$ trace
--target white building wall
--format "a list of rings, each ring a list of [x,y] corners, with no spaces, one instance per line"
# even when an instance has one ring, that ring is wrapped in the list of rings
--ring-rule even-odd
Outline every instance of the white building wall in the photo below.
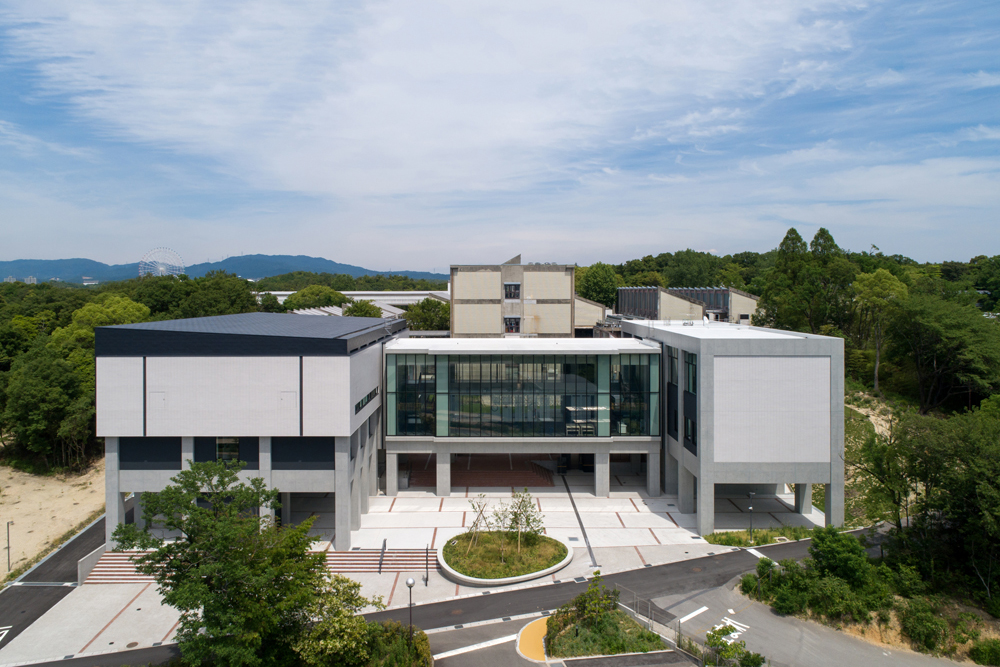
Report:
[[[524,271],[522,287],[522,295],[524,299],[573,299],[573,273],[571,269],[561,271],[536,271],[528,270]]]
[[[522,333],[545,334],[560,334],[571,336],[573,327],[572,316],[572,308],[570,304],[534,304],[524,303],[524,315],[522,323]]]
[[[716,356],[714,360],[714,461],[720,463],[830,463],[831,428],[830,357]]]
[[[299,436],[299,357],[214,357],[198,358],[148,357],[146,369],[147,403],[147,436],[257,436],[263,434],[275,436]]]
[[[350,433],[349,405],[354,405],[350,401],[350,359],[346,357],[304,357],[302,370],[303,436],[312,436],[346,435]]]
[[[135,357],[124,358],[108,357],[97,357],[96,362],[97,383],[96,388],[96,428],[98,437],[113,436],[143,436],[143,359]]]
[[[498,266],[495,270],[469,271],[453,271],[453,280],[452,291],[454,299],[498,299],[502,297],[501,273]]]
[[[498,335],[502,333],[502,307],[500,303],[494,304],[465,304],[455,303],[453,307],[454,333],[458,335],[465,334],[489,334]]]
[[[356,353],[350,357],[350,397],[344,413],[350,417],[350,429],[345,432],[353,433],[377,410],[381,403],[382,367],[382,346],[371,347]],[[381,388],[378,396],[367,404],[361,411],[355,414],[354,407],[358,402],[376,387]]]

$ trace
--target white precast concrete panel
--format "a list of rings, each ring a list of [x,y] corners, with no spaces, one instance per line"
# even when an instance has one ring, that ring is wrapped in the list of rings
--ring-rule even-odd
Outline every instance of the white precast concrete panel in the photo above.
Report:
[[[303,435],[308,436],[342,436],[351,434],[349,417],[350,397],[350,361],[348,357],[304,357],[303,362]]]
[[[350,430],[342,435],[349,435],[355,432],[361,425],[380,405],[381,394],[371,401],[359,412],[355,414],[354,407],[362,398],[381,385],[382,369],[382,351],[381,346],[373,346],[350,356],[350,398],[348,406],[348,413],[350,417]]]
[[[501,333],[502,317],[502,308],[499,304],[454,304],[454,330],[456,334],[493,334],[497,335]]]
[[[149,357],[146,365],[147,407],[147,436],[254,436],[265,434],[276,436],[299,436],[299,357]]]
[[[96,362],[96,425],[98,437],[109,436],[143,436],[143,359],[139,357],[118,358],[114,357],[97,357]]]
[[[714,362],[714,461],[725,463],[830,462],[830,357],[732,356],[716,356]]]
[[[524,304],[524,318],[525,322],[522,328],[522,333],[549,334],[560,334],[569,335],[573,326],[571,319],[571,306],[567,304]]]
[[[455,274],[455,282],[453,286],[454,298],[459,299],[498,299],[502,297],[501,284],[501,271],[497,268],[492,270],[468,271],[460,271]]]
[[[573,285],[572,272],[567,270],[557,271],[537,271],[525,270],[523,280],[522,291],[524,299],[573,299]]]

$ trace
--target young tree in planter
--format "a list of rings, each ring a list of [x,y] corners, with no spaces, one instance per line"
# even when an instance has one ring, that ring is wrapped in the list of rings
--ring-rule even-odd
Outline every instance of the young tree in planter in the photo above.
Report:
[[[474,519],[468,530],[470,534],[469,545],[467,549],[466,555],[468,555],[472,548],[478,541],[479,534],[483,529],[488,527],[488,519],[485,513],[487,508],[488,504],[485,494],[481,493],[476,497],[468,500],[475,514]]]
[[[498,541],[498,545],[501,563],[505,563],[506,548],[506,537],[511,525],[511,506],[501,501],[494,506],[492,513],[492,525]]]
[[[516,492],[513,496],[511,515],[511,527],[518,532],[518,553],[521,552],[522,533],[534,537],[540,534],[543,528],[542,515],[535,501],[526,487],[523,492]]]
[[[242,483],[237,475],[242,465],[230,466],[222,462],[191,463],[191,468],[180,472],[162,492],[144,494],[143,508],[147,526],[156,521],[170,531],[181,531],[181,538],[169,542],[131,524],[118,525],[113,535],[119,550],[151,550],[135,558],[137,571],[155,578],[165,603],[181,611],[177,638],[185,663],[197,665],[290,665],[298,660],[293,643],[306,632],[319,597],[337,593],[326,584],[324,554],[309,552],[311,519],[295,527],[276,527],[270,517],[257,515],[258,508],[278,508],[277,490],[268,490],[260,477]]]

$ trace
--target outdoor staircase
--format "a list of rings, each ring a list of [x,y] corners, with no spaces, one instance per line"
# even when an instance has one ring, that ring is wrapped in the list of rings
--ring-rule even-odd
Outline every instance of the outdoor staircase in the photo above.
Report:
[[[382,551],[378,549],[360,549],[344,552],[326,552],[326,559],[328,572],[345,574],[358,573],[379,573],[379,563]],[[391,572],[415,572],[422,571],[426,568],[437,570],[437,554],[435,549],[427,552],[423,549],[394,549],[385,551],[384,559],[382,559],[382,573]]]
[[[116,584],[147,583],[155,581],[153,577],[137,573],[131,558],[143,552],[105,552],[84,581],[85,584]]]
[[[325,552],[327,570],[331,573],[349,574],[354,573],[378,573],[380,558],[382,562],[381,573],[418,572],[437,568],[437,558],[435,549],[427,552],[423,549],[400,549],[386,550],[383,559],[381,549],[361,549],[344,552]],[[84,584],[118,584],[149,583],[155,581],[153,577],[137,573],[131,558],[141,552],[108,552],[102,555],[100,559],[86,579]]]

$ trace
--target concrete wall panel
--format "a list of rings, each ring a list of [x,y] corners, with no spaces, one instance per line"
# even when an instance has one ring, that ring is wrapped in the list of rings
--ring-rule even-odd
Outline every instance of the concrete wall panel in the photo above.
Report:
[[[487,334],[500,335],[502,331],[502,325],[501,304],[454,304],[453,309],[454,331],[455,335],[472,334]]]
[[[335,435],[345,435],[356,432],[362,425],[379,407],[381,403],[381,394],[371,401],[359,412],[355,414],[354,407],[361,399],[374,389],[382,386],[382,346],[374,346],[354,354],[350,358],[350,400],[346,410],[351,426],[342,433],[338,431]]]
[[[133,358],[98,357],[96,361],[97,386],[96,397],[96,422],[97,436],[143,436],[143,358]]]
[[[605,309],[602,305],[594,304],[589,301],[578,298],[575,301],[574,325],[578,328],[591,327],[598,323],[603,322]]]
[[[757,307],[757,301],[734,292],[730,292],[730,305],[729,312],[730,322],[735,323],[740,323],[740,315],[744,314],[752,317],[756,311]],[[745,319],[743,323],[748,323]]]
[[[503,295],[501,281],[501,272],[498,267],[492,270],[470,271],[455,271],[452,293],[454,299],[501,299]]]
[[[698,321],[702,319],[703,313],[703,306],[678,297],[665,291],[660,291],[659,318],[665,320],[693,320]]]
[[[299,435],[299,359],[295,357],[265,357],[159,358],[149,357],[147,363],[147,436],[294,436]]]
[[[303,387],[302,391],[303,411],[303,436],[329,436],[344,435],[350,433],[350,422],[349,417],[354,405],[351,401],[349,377],[351,361],[349,357],[304,357],[303,362]]]
[[[774,462],[801,463],[830,461],[830,357],[717,356],[714,360],[714,461],[721,463],[761,463]]]
[[[522,287],[523,299],[573,299],[573,270],[562,269],[558,271],[543,271],[525,270]]]
[[[526,304],[524,306],[524,319],[522,323],[522,333],[547,334],[561,334],[570,336],[573,328],[572,315],[572,308],[570,304]]]

